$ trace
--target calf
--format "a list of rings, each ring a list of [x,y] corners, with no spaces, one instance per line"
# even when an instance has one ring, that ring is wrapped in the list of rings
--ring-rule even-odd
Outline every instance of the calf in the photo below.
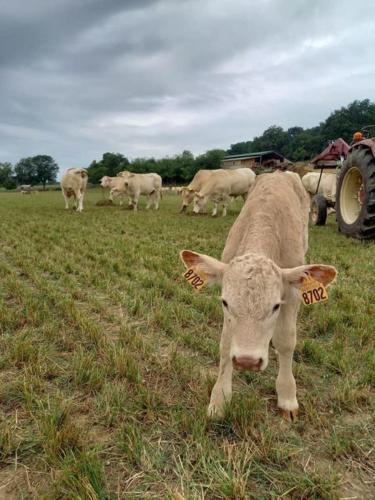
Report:
[[[61,180],[61,186],[63,194],[65,201],[65,208],[69,210],[69,198],[74,196],[74,201],[76,206],[76,210],[80,213],[83,209],[83,202],[88,180],[88,175],[86,170],[81,168],[69,168],[64,174]]]
[[[335,201],[336,193],[336,187],[337,177],[335,173],[323,173],[321,177],[319,172],[309,172],[302,177],[302,182],[307,192],[313,196],[316,194],[321,194],[328,200]],[[317,193],[318,184],[319,182],[319,189]]]
[[[198,213],[202,212],[210,199],[214,204],[212,215],[216,217],[219,203],[223,205],[223,210],[222,215],[225,216],[227,211],[227,207],[231,201],[231,197],[241,196],[245,200],[251,186],[254,182],[256,177],[255,173],[249,168],[240,168],[232,170],[222,170],[213,171],[211,176],[203,182],[200,190],[195,192],[194,197],[194,213]]]
[[[118,177],[103,176],[100,181],[102,188],[109,188],[110,190],[109,198],[112,202],[114,196],[120,196],[120,206],[123,202],[123,198],[126,193],[125,182],[125,178],[116,176]]]
[[[221,169],[215,170],[204,170],[202,169],[197,172],[190,183],[187,187],[181,187],[182,203],[181,212],[186,211],[189,205],[193,202],[195,194],[200,191],[204,184],[206,184],[214,172],[222,171]]]
[[[206,275],[208,281],[220,283],[222,290],[221,295],[224,319],[220,348],[220,364],[218,378],[212,391],[207,415],[220,417],[224,415],[225,404],[231,400],[233,368],[261,372],[267,367],[270,339],[278,352],[279,370],[276,382],[278,404],[285,418],[292,420],[296,417],[298,408],[295,380],[292,371],[292,362],[296,341],[296,327],[297,313],[300,301],[297,290],[308,275],[327,286],[337,275],[334,267],[320,264],[304,265],[304,257],[308,247],[308,230],[309,198],[298,178],[282,173],[273,173],[259,176],[228,236],[221,261],[189,250],[182,251],[180,255],[186,267],[201,271]]]
[[[146,208],[149,209],[152,205],[157,211],[161,197],[162,185],[162,178],[157,173],[139,174],[125,171],[119,173],[120,178],[124,178],[124,186],[126,194],[129,196],[129,202],[133,207],[136,212],[140,195],[146,195],[148,199]]]

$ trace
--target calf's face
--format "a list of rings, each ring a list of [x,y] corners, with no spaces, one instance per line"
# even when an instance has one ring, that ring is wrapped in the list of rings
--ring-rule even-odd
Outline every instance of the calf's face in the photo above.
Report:
[[[195,213],[199,213],[204,209],[207,202],[206,197],[201,195],[200,193],[195,193],[194,196],[194,205],[193,212]]]
[[[103,176],[105,177],[102,177],[100,181],[101,187],[105,188],[109,186],[110,180],[108,176]]]
[[[235,368],[242,370],[262,371],[267,367],[269,344],[274,332],[283,299],[284,289],[281,271],[271,260],[261,256],[248,254],[234,259],[228,264],[222,278],[222,292],[221,297],[224,315],[223,334],[230,338],[230,357]]]
[[[223,334],[228,342],[224,343],[230,347],[229,355],[234,368],[242,370],[262,371],[267,367],[268,359],[269,343],[275,331],[280,313],[284,305],[301,285],[305,277],[309,275],[326,285],[336,277],[336,270],[332,266],[318,265],[310,265],[300,266],[290,269],[281,269],[271,260],[264,256],[256,254],[248,254],[234,258],[228,265],[210,257],[187,250],[183,250],[180,255],[186,267],[205,272],[208,281],[219,283],[222,289],[221,298],[224,315]]]
[[[187,207],[193,201],[194,197],[194,190],[187,188],[183,188],[181,191],[182,199],[182,203],[183,209]]]

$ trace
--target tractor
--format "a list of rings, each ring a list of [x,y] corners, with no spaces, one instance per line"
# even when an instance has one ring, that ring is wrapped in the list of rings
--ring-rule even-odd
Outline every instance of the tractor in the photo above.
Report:
[[[345,156],[341,155],[337,168],[337,176],[336,195],[334,200],[328,200],[319,194],[315,195],[312,201],[311,220],[314,225],[324,225],[327,217],[328,208],[335,208],[337,221],[340,232],[348,236],[360,239],[375,239],[375,137],[370,137],[370,130],[375,128],[375,124],[364,128],[354,134],[353,141]],[[322,167],[316,194],[319,190],[319,185],[323,171]]]

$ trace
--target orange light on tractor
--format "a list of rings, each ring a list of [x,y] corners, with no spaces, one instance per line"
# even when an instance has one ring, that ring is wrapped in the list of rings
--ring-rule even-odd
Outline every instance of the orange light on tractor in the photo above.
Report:
[[[362,140],[363,138],[363,134],[360,132],[355,132],[353,136],[353,140],[357,142]]]

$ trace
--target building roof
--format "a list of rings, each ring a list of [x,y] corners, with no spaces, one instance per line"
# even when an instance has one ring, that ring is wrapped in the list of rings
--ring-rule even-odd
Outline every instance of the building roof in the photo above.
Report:
[[[272,150],[267,150],[269,151],[253,152],[244,154],[228,155],[224,157],[224,161],[228,160],[245,159],[249,159],[258,157],[262,157],[268,155],[272,155],[276,156],[281,159],[284,159],[284,156],[277,152]]]

